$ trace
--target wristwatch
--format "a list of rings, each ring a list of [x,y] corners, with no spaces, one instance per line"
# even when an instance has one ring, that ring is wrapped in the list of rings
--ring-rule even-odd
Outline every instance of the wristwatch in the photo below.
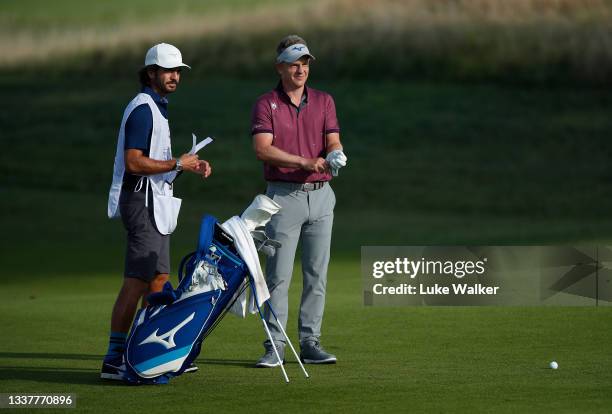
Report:
[[[182,163],[181,162],[179,158],[175,159],[176,163],[174,170],[178,172],[182,171],[183,169]]]

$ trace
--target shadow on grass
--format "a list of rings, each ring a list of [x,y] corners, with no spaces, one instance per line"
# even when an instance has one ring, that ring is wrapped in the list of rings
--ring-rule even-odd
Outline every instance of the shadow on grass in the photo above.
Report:
[[[236,360],[214,359],[207,359],[197,359],[196,362],[197,364],[205,367],[207,365],[235,366],[240,367],[249,368],[262,369],[255,366],[256,359],[250,360]],[[293,364],[298,365],[297,361],[293,360],[286,360],[284,365],[291,365]]]
[[[244,367],[249,368],[254,366],[255,360],[242,360],[220,359],[216,359],[198,358],[195,362],[199,365],[203,366],[210,365],[234,366],[240,367]]]
[[[80,354],[73,354],[51,353],[30,353],[8,352],[0,352],[0,358],[28,359],[48,359],[81,360],[94,360],[101,361],[104,355]]]
[[[98,385],[123,385],[122,383],[105,381],[100,379],[98,368],[76,368],[64,366],[65,367],[40,367],[8,366],[0,363],[0,383],[4,380],[13,381],[31,381],[45,383],[79,384]],[[102,361],[104,355],[86,354],[38,353],[0,352],[0,358],[30,360],[34,359],[39,360],[43,359],[50,360],[65,360]],[[200,358],[195,361],[199,366],[204,367],[211,365],[230,366],[248,368],[254,368],[254,361],[248,360],[212,359]]]
[[[0,358],[17,359],[38,359],[61,360],[87,360],[102,361],[104,355],[84,354],[73,354],[51,353],[30,353],[8,352],[0,352]],[[196,362],[205,365],[228,365],[249,367],[253,366],[254,362],[255,361],[247,360],[215,359],[197,358]]]
[[[5,381],[30,381],[42,383],[77,384],[84,385],[105,385],[106,383],[101,380],[97,369],[81,368],[69,368],[71,369],[52,367],[37,367],[35,368],[10,366],[12,367],[0,367],[0,384]]]
[[[3,380],[8,381],[31,381],[45,383],[80,384],[97,385],[123,385],[122,383],[100,380],[98,368],[50,367],[34,367],[12,366],[0,365],[0,384]],[[38,353],[0,352],[0,358],[19,359],[75,360],[92,361],[102,361],[103,355],[84,354]],[[254,360],[243,360],[221,359],[200,358],[195,361],[200,367],[204,368],[209,365],[230,366],[256,369]],[[293,361],[287,361],[290,365]]]
[[[0,364],[0,383],[3,381],[30,381],[44,383],[103,385],[106,384],[99,378],[99,369],[96,363],[96,368],[80,368],[70,367],[66,363],[64,367],[38,367],[16,366],[7,366],[4,362]],[[40,353],[0,352],[0,358],[28,360],[39,360],[43,359],[51,361],[59,360],[102,361],[103,355],[88,354],[52,353]]]

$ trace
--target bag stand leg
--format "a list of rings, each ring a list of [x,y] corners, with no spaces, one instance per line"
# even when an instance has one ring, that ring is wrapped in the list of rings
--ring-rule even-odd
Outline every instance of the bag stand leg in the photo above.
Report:
[[[259,313],[267,335],[272,345],[278,360],[279,360],[282,371],[285,378],[286,382],[289,382],[287,375],[277,349],[266,322],[260,307],[259,303],[253,283],[250,283],[251,289],[254,297],[254,301]],[[289,345],[304,374],[306,378],[309,378],[309,375],[305,369],[291,341],[288,337],[285,331],[272,308],[268,302],[268,306],[273,315],[276,320],[281,332]]]
[[[288,337],[285,331],[277,317],[273,309],[269,303],[268,302],[268,306],[272,314],[276,320],[279,327],[282,333],[290,347],[304,374],[306,378],[309,378],[309,375],[305,369],[304,365],[303,364],[292,343]]]
[[[264,328],[271,343],[275,353],[278,360],[283,374],[286,382],[289,383],[289,379],[285,370],[283,362],[281,359],[276,346],[270,332],[266,322],[263,316],[260,311],[261,320],[263,324]]]

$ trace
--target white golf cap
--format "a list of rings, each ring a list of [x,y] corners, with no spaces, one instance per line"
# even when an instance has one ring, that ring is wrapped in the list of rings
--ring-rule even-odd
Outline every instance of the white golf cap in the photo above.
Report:
[[[192,68],[182,62],[182,56],[178,48],[172,45],[164,43],[160,43],[152,47],[147,51],[145,59],[145,66],[156,65],[168,69],[180,67],[186,67],[190,69]]]
[[[304,56],[307,56],[314,60],[315,58],[309,51],[305,44],[298,43],[287,47],[279,54],[276,60],[277,63],[292,63]]]

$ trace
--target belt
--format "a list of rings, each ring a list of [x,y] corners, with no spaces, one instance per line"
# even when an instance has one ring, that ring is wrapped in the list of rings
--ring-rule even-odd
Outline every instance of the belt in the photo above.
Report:
[[[323,188],[327,182],[325,181],[321,181],[305,183],[298,183],[278,181],[270,181],[269,183],[270,185],[288,188],[292,190],[309,191],[314,191]]]

